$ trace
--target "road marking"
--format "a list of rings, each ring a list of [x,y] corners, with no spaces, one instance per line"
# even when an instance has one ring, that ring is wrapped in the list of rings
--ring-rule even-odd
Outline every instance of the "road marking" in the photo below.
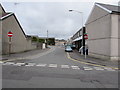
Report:
[[[48,68],[49,67],[51,67],[56,68],[57,66],[57,64],[49,64]]]
[[[10,65],[15,64],[14,62],[6,62],[6,65]]]
[[[99,67],[92,67],[97,70],[102,70],[100,71],[105,70],[103,68]]]
[[[25,63],[17,63],[14,65],[20,66],[25,65]]]
[[[61,65],[61,68],[69,68],[69,65]]]
[[[71,65],[72,69],[76,69],[80,70],[81,69],[77,66],[72,66]]]
[[[38,64],[36,66],[44,67],[48,64]]]
[[[1,64],[4,62],[0,61],[0,65]]]
[[[108,71],[116,71],[114,69],[105,67],[103,68],[106,69]]]
[[[32,63],[21,63],[9,62],[5,62],[1,64],[4,65],[8,65],[21,66],[36,66],[43,67],[47,66],[47,64],[39,63],[40,64]],[[88,71],[93,70],[93,69],[101,71],[105,70],[110,71],[117,71],[111,68],[103,67],[105,68],[97,67],[83,67],[83,70]],[[73,69],[80,70],[79,66],[74,66],[76,65],[71,66],[67,65],[61,65],[61,68],[70,68],[71,67]],[[57,68],[58,65],[56,64],[49,64],[48,67],[51,68]]]
[[[93,70],[93,68],[87,67],[83,67],[85,71],[86,70]]]
[[[112,67],[105,66],[94,64],[89,63],[81,61],[71,58],[68,52],[67,53],[67,58],[73,61],[78,62],[83,64],[95,66],[100,67],[104,67],[111,68],[115,70],[116,70],[120,69],[120,68]],[[85,59],[81,59],[79,60],[83,60]]]
[[[29,64],[24,66],[35,66],[35,63],[27,63]]]

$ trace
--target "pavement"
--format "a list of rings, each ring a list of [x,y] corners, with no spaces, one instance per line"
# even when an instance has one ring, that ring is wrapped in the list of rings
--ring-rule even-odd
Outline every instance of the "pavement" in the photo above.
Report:
[[[24,59],[29,57],[30,58],[37,55],[37,54],[41,54],[51,49],[49,47],[45,49],[37,49],[23,52],[11,54],[9,55],[2,55],[2,57],[0,57],[0,61],[6,62],[7,61],[12,61],[18,59],[19,60],[20,59]]]
[[[73,53],[69,53],[69,54],[71,58],[76,60],[79,61],[84,62],[89,65],[97,66],[97,65],[102,67],[106,66],[104,67],[112,67],[118,69],[118,64],[119,66],[118,62],[119,63],[118,61],[114,61],[106,60],[101,59],[92,57],[88,55],[87,55],[85,59],[85,56],[80,54],[77,50],[73,50]]]

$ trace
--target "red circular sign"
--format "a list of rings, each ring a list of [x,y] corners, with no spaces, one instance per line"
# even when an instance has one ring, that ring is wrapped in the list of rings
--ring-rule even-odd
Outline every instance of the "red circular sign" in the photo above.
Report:
[[[12,37],[13,35],[13,33],[12,32],[8,32],[8,37]]]
[[[88,39],[88,35],[86,33],[84,36],[84,39]]]

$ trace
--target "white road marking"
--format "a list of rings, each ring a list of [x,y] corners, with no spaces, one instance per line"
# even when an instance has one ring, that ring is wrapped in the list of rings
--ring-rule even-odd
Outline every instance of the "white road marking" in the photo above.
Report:
[[[25,63],[17,63],[14,65],[20,66],[25,65]]]
[[[114,69],[105,67],[103,68],[109,71],[116,71]]]
[[[85,71],[86,70],[93,70],[93,68],[89,67],[83,67]]]
[[[69,65],[61,65],[61,68],[69,68]]]
[[[0,61],[0,65],[1,64],[4,62]]]
[[[72,69],[76,69],[80,70],[81,69],[77,66],[72,66],[71,65]]]
[[[35,63],[27,63],[29,64],[24,66],[35,66]]]
[[[36,66],[44,67],[48,64],[38,64]]]
[[[49,67],[55,67],[56,69],[57,65],[58,64],[49,64],[48,68]]]
[[[7,63],[3,63],[3,65],[12,65],[16,63],[13,62],[5,62]]]
[[[103,68],[99,67],[94,67],[94,69],[98,70],[102,70],[100,71],[105,70]]]

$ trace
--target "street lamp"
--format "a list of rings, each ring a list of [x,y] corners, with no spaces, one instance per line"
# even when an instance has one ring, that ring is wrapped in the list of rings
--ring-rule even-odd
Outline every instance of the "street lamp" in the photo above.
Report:
[[[81,14],[81,17],[82,17],[82,46],[84,46],[84,31],[83,31],[83,12],[77,11],[77,10],[69,10],[69,12],[75,11],[74,12],[76,12]],[[84,52],[84,47],[83,47],[83,52]],[[86,53],[85,53],[85,58],[86,58]],[[86,51],[85,52],[86,52]]]

